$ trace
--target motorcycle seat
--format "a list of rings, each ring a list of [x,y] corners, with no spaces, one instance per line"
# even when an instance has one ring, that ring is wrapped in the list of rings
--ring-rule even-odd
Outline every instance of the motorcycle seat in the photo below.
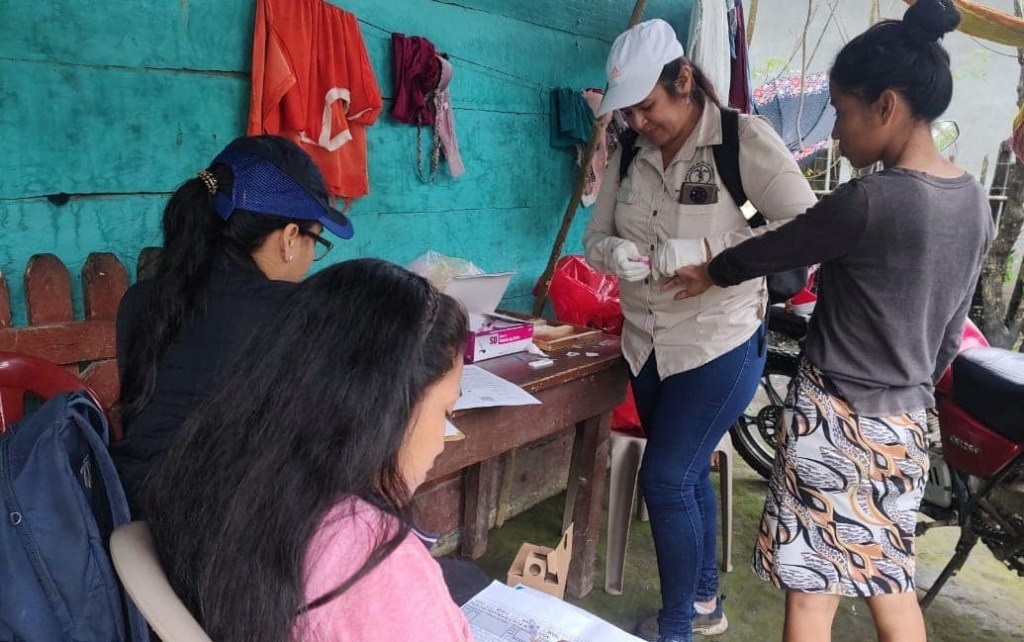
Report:
[[[952,366],[953,384],[953,399],[961,408],[996,432],[1018,443],[1024,443],[1024,354],[996,348],[980,347],[965,351],[955,358]]]

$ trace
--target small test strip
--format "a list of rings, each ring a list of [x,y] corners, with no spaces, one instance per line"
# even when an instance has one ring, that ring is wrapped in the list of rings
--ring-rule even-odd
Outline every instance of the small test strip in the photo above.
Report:
[[[527,363],[528,367],[536,369],[550,366],[554,364],[554,360],[549,358],[543,358],[541,359],[534,360]]]

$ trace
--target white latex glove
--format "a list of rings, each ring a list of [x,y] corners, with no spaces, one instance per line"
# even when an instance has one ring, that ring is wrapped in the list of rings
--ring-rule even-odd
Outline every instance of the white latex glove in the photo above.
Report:
[[[707,261],[704,239],[668,239],[659,246],[652,257],[651,264],[652,271],[656,279],[669,278],[674,275],[676,271],[685,266],[702,265]]]
[[[631,282],[641,281],[651,275],[650,261],[642,255],[634,242],[623,239],[616,239],[615,243],[608,250],[610,259],[608,263],[614,267],[615,272],[619,278]]]

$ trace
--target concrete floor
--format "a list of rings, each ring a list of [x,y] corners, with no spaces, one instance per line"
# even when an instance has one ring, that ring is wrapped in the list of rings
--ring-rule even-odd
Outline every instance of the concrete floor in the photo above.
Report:
[[[1024,640],[1024,580],[996,562],[986,548],[979,544],[961,573],[951,580],[925,614],[929,638],[934,642],[963,642],[973,640],[1004,642]],[[727,595],[726,610],[731,625],[728,631],[716,639],[722,642],[741,642],[782,639],[783,593],[754,577],[748,562],[767,484],[739,460],[735,471],[734,546],[734,572],[722,575],[722,591]],[[631,528],[623,595],[615,596],[604,593],[604,532],[600,546],[595,590],[584,599],[572,601],[631,632],[641,620],[655,612],[660,604],[659,588],[649,525],[635,520]],[[503,581],[508,567],[523,541],[553,546],[560,536],[562,494],[542,503],[491,532],[489,551],[479,562],[490,576]],[[951,555],[957,536],[956,529],[935,529],[919,540],[918,585],[927,587]],[[841,605],[832,637],[837,642],[859,642],[876,639],[867,606],[859,599],[845,599]]]

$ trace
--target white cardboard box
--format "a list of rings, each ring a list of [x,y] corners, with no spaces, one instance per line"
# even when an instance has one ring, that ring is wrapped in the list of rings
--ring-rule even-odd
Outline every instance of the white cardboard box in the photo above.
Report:
[[[465,362],[470,363],[523,351],[530,345],[533,335],[533,326],[531,322],[500,315],[495,312],[510,282],[512,272],[454,277],[445,284],[444,292],[461,302],[469,312],[469,326],[470,334],[465,352]]]

